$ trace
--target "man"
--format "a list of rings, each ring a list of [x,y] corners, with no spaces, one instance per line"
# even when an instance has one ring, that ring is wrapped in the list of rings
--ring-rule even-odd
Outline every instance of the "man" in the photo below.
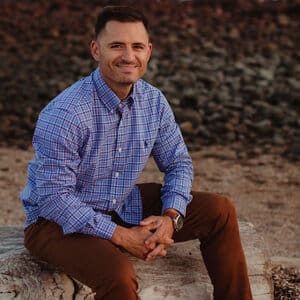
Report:
[[[29,163],[28,180],[21,197],[27,217],[25,228],[25,245],[32,254],[60,268],[68,274],[91,287],[96,294],[95,299],[137,299],[137,282],[133,268],[127,257],[121,250],[125,250],[137,257],[149,261],[158,256],[165,256],[168,248],[175,242],[198,238],[201,242],[201,251],[214,287],[214,299],[231,300],[252,299],[244,256],[240,240],[235,210],[230,201],[224,197],[212,193],[190,192],[192,179],[192,163],[168,103],[160,91],[140,79],[145,72],[153,48],[149,41],[147,21],[140,12],[128,7],[107,7],[99,14],[95,27],[95,39],[91,43],[91,53],[100,66],[89,76],[80,80],[64,91],[48,104],[39,117],[33,139],[35,158]],[[160,170],[165,173],[164,185],[154,184],[135,185],[151,153]]]

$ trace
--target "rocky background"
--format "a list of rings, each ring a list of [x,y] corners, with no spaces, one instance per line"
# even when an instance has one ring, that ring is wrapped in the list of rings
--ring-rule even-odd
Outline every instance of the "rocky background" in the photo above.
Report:
[[[24,0],[20,1],[2,0],[0,4],[0,44],[0,144],[4,146],[13,145],[25,148],[29,145],[38,114],[42,107],[63,89],[81,77],[90,73],[96,65],[89,54],[89,42],[93,37],[93,25],[97,14],[105,4],[133,4],[142,8],[150,19],[151,29],[151,38],[154,44],[154,52],[145,79],[163,90],[173,108],[190,149],[195,150],[210,144],[230,145],[239,157],[247,157],[266,152],[278,151],[291,160],[300,157],[300,117],[299,113],[300,101],[300,0],[264,1],[227,0],[213,1],[178,1],[174,0],[148,1],[63,1],[59,0],[47,1]]]

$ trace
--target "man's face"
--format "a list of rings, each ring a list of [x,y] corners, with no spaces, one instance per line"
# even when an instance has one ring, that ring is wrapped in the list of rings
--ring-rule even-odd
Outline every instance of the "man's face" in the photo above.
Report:
[[[111,89],[118,94],[120,90],[130,90],[132,84],[142,77],[146,70],[149,59],[151,54],[152,46],[149,42],[149,38],[146,30],[142,22],[128,22],[108,21],[104,29],[99,34],[96,41],[91,42],[91,51],[94,58],[99,64],[100,69],[102,76]]]

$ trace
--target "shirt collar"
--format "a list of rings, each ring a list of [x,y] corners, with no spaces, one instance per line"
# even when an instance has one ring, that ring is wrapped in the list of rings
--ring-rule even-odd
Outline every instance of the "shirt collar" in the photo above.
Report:
[[[92,78],[96,91],[98,98],[102,101],[109,111],[113,111],[119,108],[119,104],[123,102],[123,106],[129,105],[127,106],[131,107],[136,96],[136,92],[137,88],[135,83],[133,87],[132,91],[129,96],[125,99],[121,101],[117,96],[106,83],[102,77],[99,68],[97,68],[92,74]]]

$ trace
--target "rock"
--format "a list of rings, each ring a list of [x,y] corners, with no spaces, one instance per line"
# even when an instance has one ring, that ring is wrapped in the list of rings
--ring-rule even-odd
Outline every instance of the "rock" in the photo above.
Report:
[[[196,133],[191,122],[187,121],[185,122],[184,122],[180,124],[180,128],[183,134],[185,135],[192,136],[190,135],[195,135]]]
[[[272,70],[264,69],[259,69],[257,73],[258,78],[263,79],[268,81],[272,81],[274,78],[274,72]]]
[[[294,78],[288,78],[288,83],[293,90],[300,91],[300,80],[298,80]]]
[[[174,109],[173,109],[176,119],[176,120],[178,123],[189,122],[191,123],[193,127],[195,127],[199,126],[202,122],[201,114],[194,110],[189,108],[187,108],[183,110],[180,108],[176,108]]]
[[[284,14],[280,14],[279,16],[278,14],[278,23],[283,26],[285,26],[289,25],[290,21],[288,16]]]
[[[239,28],[234,27],[230,29],[229,33],[229,37],[233,39],[239,39],[240,37],[240,33],[238,29]]]
[[[255,123],[250,122],[248,123],[249,127],[253,128],[258,134],[266,135],[271,133],[273,129],[272,124],[270,120],[262,120],[262,121]]]
[[[282,136],[278,134],[275,134],[273,137],[273,144],[276,145],[281,146],[286,144],[286,142]]]
[[[53,300],[58,299],[67,300],[76,299],[74,300],[93,299],[93,294],[89,288],[47,264],[30,256],[23,246],[23,231],[21,226],[0,227],[0,300],[24,299],[37,300]],[[163,299],[199,299],[208,300],[212,299],[212,287],[199,251],[199,241],[194,240],[182,243],[178,243],[169,249],[167,257],[157,259],[150,263],[146,263],[129,255],[133,263],[138,276],[139,288],[139,295],[142,300]],[[271,276],[268,253],[262,236],[258,234],[251,223],[239,222],[242,241],[248,265],[249,276],[253,293],[254,300],[273,300],[272,293]]]
[[[197,96],[194,89],[190,88],[186,88],[182,93],[182,99],[181,103],[183,107],[189,107],[196,108],[197,106],[198,101],[197,100]]]

